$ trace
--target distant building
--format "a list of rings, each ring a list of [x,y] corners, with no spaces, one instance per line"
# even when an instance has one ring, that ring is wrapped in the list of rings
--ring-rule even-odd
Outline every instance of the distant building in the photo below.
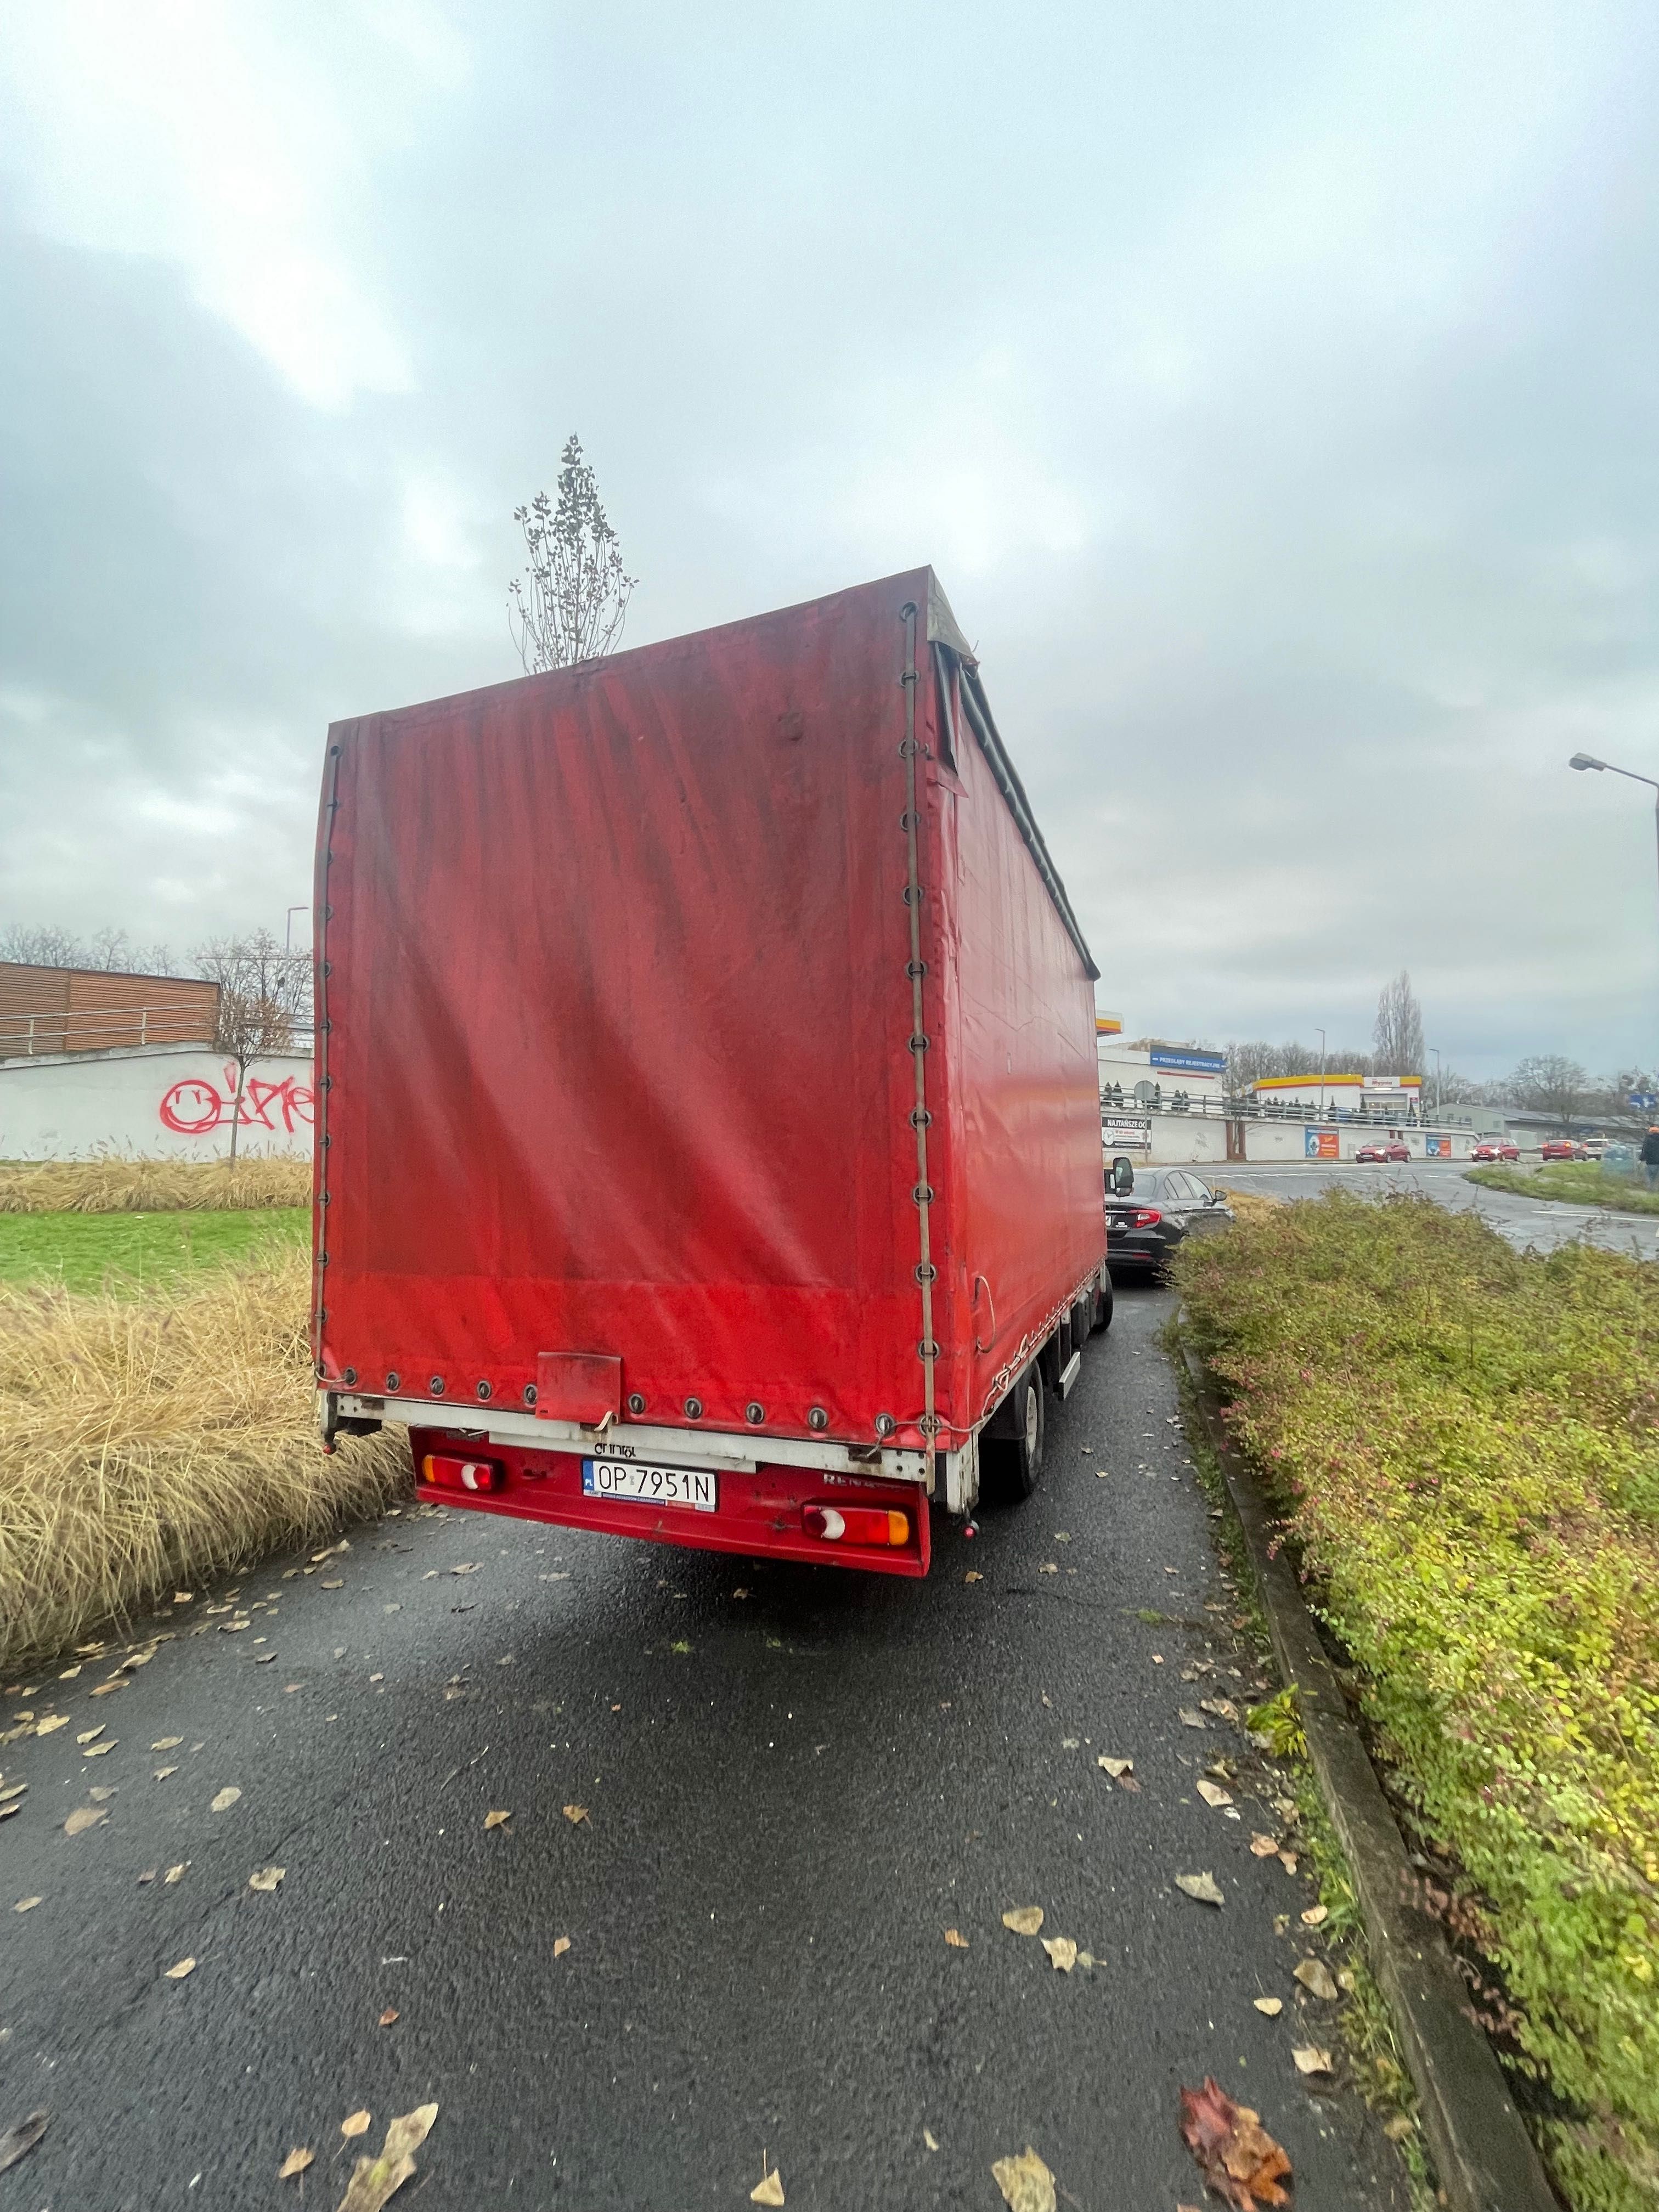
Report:
[[[219,985],[201,980],[0,963],[0,1059],[153,1045],[210,1044],[215,1033]]]
[[[1423,1080],[1420,1075],[1372,1076],[1340,1071],[1257,1079],[1251,1090],[1258,1103],[1269,1109],[1274,1104],[1297,1109],[1308,1107],[1333,1118],[1361,1111],[1374,1118],[1394,1118],[1402,1121],[1419,1119]]]
[[[1179,1109],[1179,1101],[1195,1107],[1200,1100],[1219,1103],[1225,1095],[1225,1055],[1194,1043],[1147,1037],[1126,1042],[1121,1037],[1121,1020],[1116,1016],[1097,1016],[1097,1024],[1099,1079],[1103,1107],[1129,1113]]]

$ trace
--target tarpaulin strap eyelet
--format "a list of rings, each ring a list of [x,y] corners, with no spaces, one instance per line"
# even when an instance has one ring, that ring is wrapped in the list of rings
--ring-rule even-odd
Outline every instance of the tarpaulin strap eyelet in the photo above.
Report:
[[[918,1357],[924,1361],[936,1359],[939,1355],[939,1348],[937,1342],[930,1339],[924,1339],[918,1344]]]
[[[933,1119],[930,1110],[924,1107],[913,1109],[908,1117],[911,1126],[918,1129],[922,1129],[931,1126]]]
[[[914,1272],[917,1283],[930,1283],[937,1279],[938,1269],[930,1262],[918,1264]]]
[[[917,742],[912,738],[908,738],[902,741],[898,748],[900,757],[908,759],[913,758],[920,750]]]
[[[445,1381],[442,1376],[434,1374],[429,1379],[428,1388],[430,1395],[435,1397],[441,1396],[445,1387]]]
[[[912,1035],[908,1041],[908,1048],[915,1052],[924,1052],[929,1048],[930,1040],[926,1034],[918,1032]]]
[[[932,1203],[935,1194],[928,1184],[920,1182],[913,1187],[913,1200],[919,1206],[925,1206]]]
[[[906,975],[913,981],[918,980],[926,975],[927,970],[926,963],[918,960],[907,963]]]
[[[913,828],[919,826],[919,817],[908,808],[900,817],[899,826],[902,831],[908,831]]]
[[[920,885],[906,885],[903,894],[904,902],[908,906],[913,906],[920,903],[924,896],[923,890]]]

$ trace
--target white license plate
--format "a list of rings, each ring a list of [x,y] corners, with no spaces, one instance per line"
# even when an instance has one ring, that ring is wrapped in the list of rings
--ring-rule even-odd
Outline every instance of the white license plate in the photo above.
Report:
[[[717,1510],[717,1477],[712,1470],[687,1469],[656,1465],[583,1459],[582,1486],[584,1495],[689,1508],[710,1513]]]

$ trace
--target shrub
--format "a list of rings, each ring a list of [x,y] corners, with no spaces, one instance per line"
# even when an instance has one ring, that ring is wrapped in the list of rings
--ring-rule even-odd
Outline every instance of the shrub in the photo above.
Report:
[[[225,1162],[179,1162],[138,1159],[111,1152],[84,1161],[0,1164],[0,1212],[143,1212],[182,1210],[244,1210],[258,1207],[310,1206],[313,1171],[308,1160],[283,1158],[244,1158],[233,1169]]]
[[[313,1381],[307,1333],[308,1267],[305,1253],[274,1246],[261,1265],[216,1269],[140,1297],[0,1287],[0,1666],[60,1649],[93,1625],[129,1613],[173,1588],[379,1509],[410,1482],[402,1430],[368,1439],[343,1439],[334,1456],[323,1455],[313,1430]]]
[[[1317,1608],[1355,1660],[1364,1705],[1401,1791],[1426,1831],[1452,1849],[1475,1887],[1485,1941],[1521,2011],[1521,2048],[1577,2124],[1554,2141],[1556,2176],[1582,2206],[1647,2202],[1659,2183],[1659,1269],[1583,1246],[1521,1256],[1473,1215],[1448,1213],[1419,1196],[1367,1200],[1337,1192],[1241,1224],[1225,1238],[1191,1242],[1177,1264],[1197,1346],[1228,1394],[1230,1431],[1272,1489],[1297,1541]]]

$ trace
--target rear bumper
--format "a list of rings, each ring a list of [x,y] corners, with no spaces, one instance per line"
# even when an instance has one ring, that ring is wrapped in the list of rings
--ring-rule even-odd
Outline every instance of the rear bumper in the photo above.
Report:
[[[718,1469],[718,1504],[713,1511],[590,1496],[582,1489],[582,1456],[576,1453],[534,1449],[457,1430],[410,1428],[418,1492],[425,1499],[463,1509],[702,1549],[919,1577],[927,1575],[932,1553],[929,1504],[923,1486],[887,1480],[866,1480],[798,1467],[763,1464],[751,1470]],[[803,1508],[813,1504],[835,1507],[872,1506],[886,1512],[896,1508],[909,1517],[908,1541],[900,1546],[874,1546],[815,1536],[803,1525]],[[501,1468],[501,1487],[488,1493],[435,1487],[418,1479],[422,1460],[431,1452],[475,1455]]]

